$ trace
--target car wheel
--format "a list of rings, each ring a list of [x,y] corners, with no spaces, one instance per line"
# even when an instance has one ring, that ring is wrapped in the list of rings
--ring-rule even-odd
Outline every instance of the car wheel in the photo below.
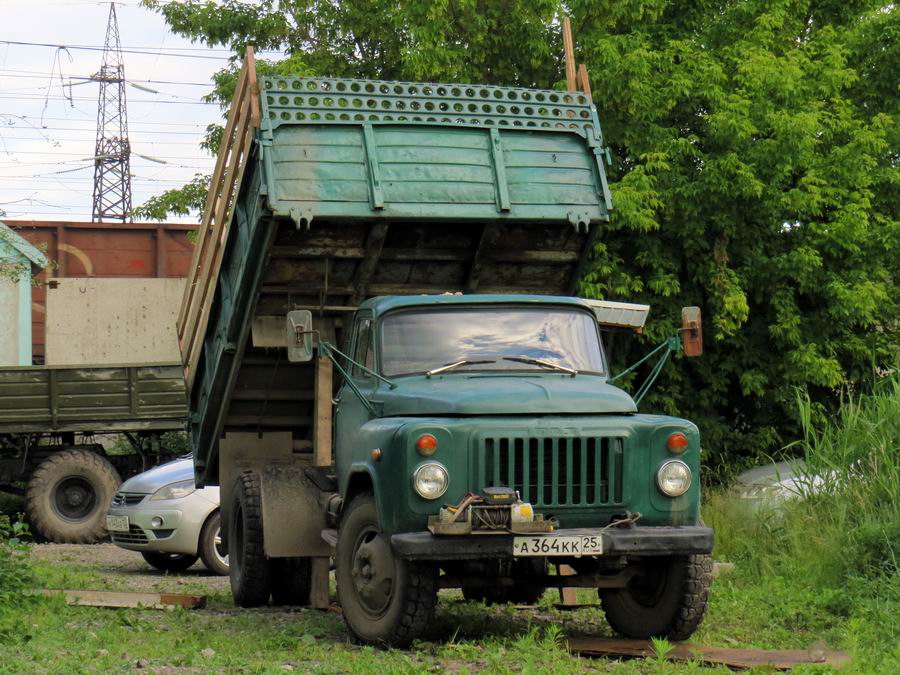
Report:
[[[362,643],[404,647],[422,634],[431,618],[437,598],[437,569],[433,564],[403,560],[394,555],[388,539],[382,532],[378,522],[376,505],[372,493],[363,493],[353,499],[344,512],[338,531],[336,558],[337,591],[344,619],[353,635]]]
[[[660,637],[679,641],[688,639],[701,623],[706,609],[712,578],[712,558],[708,555],[688,555],[647,560],[642,570],[631,579],[627,587],[622,589],[599,589],[598,591],[606,618],[612,629],[628,638],[641,639]]]
[[[160,552],[151,552],[142,552],[142,556],[147,563],[158,570],[168,572],[181,572],[187,570],[198,560],[198,556],[194,555],[180,554]]]
[[[202,527],[198,542],[198,550],[200,558],[207,569],[215,574],[224,576],[229,574],[228,552],[222,541],[221,530],[221,515],[217,509],[207,519]]]
[[[105,516],[121,481],[117,472],[107,459],[95,453],[81,450],[66,450],[52,455],[39,466],[29,481],[26,497],[26,511],[35,530],[49,541],[57,543],[69,543],[82,544],[95,543],[106,537]]]
[[[229,574],[232,593],[235,604],[240,607],[257,607],[265,605],[268,601],[270,594],[269,564],[264,551],[264,536],[261,497],[261,482],[259,476],[252,472],[245,472],[236,479],[232,493],[228,522],[229,533],[228,538]]]

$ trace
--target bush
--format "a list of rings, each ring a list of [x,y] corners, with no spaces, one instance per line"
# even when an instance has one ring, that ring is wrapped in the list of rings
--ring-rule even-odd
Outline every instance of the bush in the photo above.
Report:
[[[29,596],[24,594],[23,590],[30,588],[34,581],[32,570],[28,556],[28,546],[25,541],[28,536],[28,530],[25,524],[18,520],[14,522],[6,515],[0,515],[0,608],[22,605]]]
[[[792,448],[801,450],[805,465],[799,480],[800,497],[783,503],[758,505],[722,491],[712,493],[705,504],[704,517],[716,529],[718,557],[736,562],[751,576],[782,575],[817,585],[835,585],[853,576],[892,577],[900,575],[900,443],[900,378],[884,382],[873,395],[846,401],[833,419],[818,414],[805,396],[798,401],[805,436]]]

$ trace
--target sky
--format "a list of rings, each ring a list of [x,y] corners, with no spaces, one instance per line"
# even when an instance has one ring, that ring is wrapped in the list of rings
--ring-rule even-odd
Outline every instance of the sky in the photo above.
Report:
[[[65,220],[91,220],[94,151],[99,84],[87,79],[101,68],[102,50],[74,49],[78,46],[103,47],[110,3],[93,0],[0,0],[0,207],[8,219]],[[200,101],[212,88],[211,75],[226,65],[229,52],[193,43],[170,32],[161,16],[139,6],[139,0],[121,0],[115,3],[124,56],[131,160],[133,203],[137,207],[151,196],[189,181],[197,173],[211,173],[215,159],[198,145],[208,124],[222,120],[221,108]],[[12,45],[8,42],[42,43],[49,46]],[[197,220],[192,215],[172,220]]]

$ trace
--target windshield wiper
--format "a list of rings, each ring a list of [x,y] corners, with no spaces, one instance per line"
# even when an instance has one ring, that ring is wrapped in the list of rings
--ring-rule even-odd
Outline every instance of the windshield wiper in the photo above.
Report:
[[[464,359],[456,362],[445,365],[441,367],[430,370],[426,372],[426,377],[430,377],[436,374],[438,374],[466,365],[473,365],[495,363],[497,360],[468,360]]]
[[[577,370],[563,366],[557,364],[549,361],[527,357],[502,357],[505,360],[546,367],[560,372],[564,372],[574,377],[578,374]]]

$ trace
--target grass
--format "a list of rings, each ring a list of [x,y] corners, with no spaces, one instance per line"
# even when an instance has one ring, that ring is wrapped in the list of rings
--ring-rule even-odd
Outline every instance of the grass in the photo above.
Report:
[[[692,641],[712,646],[805,649],[818,644],[848,651],[852,660],[845,672],[873,673],[900,672],[900,575],[897,568],[900,491],[897,438],[900,433],[900,386],[895,381],[874,397],[848,402],[837,420],[821,420],[804,400],[800,404],[808,423],[806,436],[797,447],[809,466],[808,486],[814,485],[813,476],[826,476],[807,496],[770,509],[753,506],[726,490],[708,494],[703,516],[717,531],[716,558],[736,563],[736,570],[715,582],[706,619]],[[387,673],[426,672],[568,673],[575,672],[649,673],[730,672],[693,663],[671,663],[664,658],[671,645],[662,640],[654,644],[654,655],[644,660],[592,660],[567,653],[562,642],[563,635],[611,635],[598,607],[566,612],[554,608],[555,593],[547,592],[536,610],[520,610],[463,603],[459,592],[443,592],[436,617],[428,636],[408,650],[380,650],[352,645],[338,612],[262,610],[236,610],[225,592],[213,592],[205,611],[110,610],[70,607],[57,598],[35,599],[26,610],[0,609],[0,672],[59,672],[184,669],[199,672],[219,670]],[[126,588],[128,579],[107,577],[86,564],[35,562],[39,582],[50,588]],[[208,592],[195,577],[170,589],[182,592]],[[580,590],[579,602],[597,602],[593,591]],[[796,672],[824,672],[828,668],[814,665],[799,667]]]

